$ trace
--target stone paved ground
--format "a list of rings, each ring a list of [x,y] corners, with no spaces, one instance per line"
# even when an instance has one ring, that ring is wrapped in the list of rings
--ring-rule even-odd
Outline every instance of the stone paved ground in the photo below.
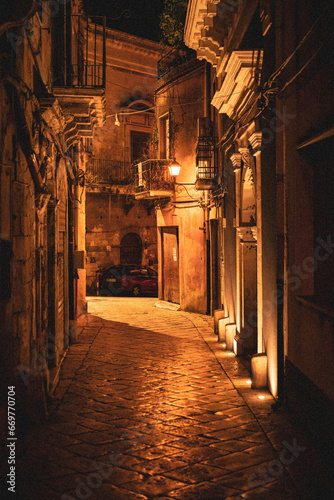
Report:
[[[27,437],[18,473],[19,481],[17,499],[89,499],[136,500],[153,499],[207,500],[240,498],[281,500],[334,498],[329,485],[331,478],[312,446],[293,425],[283,411],[272,413],[271,406],[273,400],[268,393],[253,391],[247,383],[250,377],[239,359],[223,350],[213,333],[212,318],[155,307],[156,299],[99,298],[91,300],[89,306],[91,313],[81,318],[78,342],[71,346],[62,367],[61,380],[56,390],[53,408],[49,421]]]

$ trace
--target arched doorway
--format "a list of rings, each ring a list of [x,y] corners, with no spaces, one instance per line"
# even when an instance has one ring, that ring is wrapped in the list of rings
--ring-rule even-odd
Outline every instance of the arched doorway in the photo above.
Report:
[[[140,265],[142,262],[142,241],[139,235],[135,233],[128,233],[121,239],[120,256],[120,264],[125,265]]]

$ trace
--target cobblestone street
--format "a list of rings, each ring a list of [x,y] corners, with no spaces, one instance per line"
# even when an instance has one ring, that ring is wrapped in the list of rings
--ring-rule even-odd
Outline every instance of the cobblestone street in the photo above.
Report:
[[[130,500],[160,499],[207,500],[240,498],[281,500],[334,498],[329,485],[331,479],[315,450],[290,421],[288,416],[282,409],[275,413],[270,409],[274,399],[267,392],[251,390],[249,383],[249,374],[240,360],[221,348],[213,331],[212,318],[185,312],[156,307],[157,299],[145,298],[96,298],[89,301],[89,314],[80,318],[78,341],[70,347],[62,366],[59,384],[54,394],[54,402],[48,422],[28,435],[17,474],[18,488],[16,499],[97,499]]]

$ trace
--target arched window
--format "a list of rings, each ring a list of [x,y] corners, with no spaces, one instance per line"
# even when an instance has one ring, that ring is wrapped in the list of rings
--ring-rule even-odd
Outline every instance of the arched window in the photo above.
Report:
[[[140,265],[142,262],[142,243],[141,239],[139,235],[135,233],[128,233],[123,237],[121,241],[120,256],[120,264],[125,265],[131,265],[129,264]]]

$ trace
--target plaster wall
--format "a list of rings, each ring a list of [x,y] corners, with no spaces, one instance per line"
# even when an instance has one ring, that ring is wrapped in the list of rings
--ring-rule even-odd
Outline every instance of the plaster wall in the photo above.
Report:
[[[127,168],[129,184],[135,177],[135,160],[131,148],[131,132],[151,133],[153,128],[154,114],[152,110],[144,113],[132,114],[136,108],[131,108],[132,103],[149,107],[154,105],[154,91],[157,78],[157,62],[160,57],[160,45],[155,42],[107,28],[106,49],[106,99],[107,117],[105,126],[95,129],[92,141],[92,158],[108,160],[133,165]],[[143,244],[142,265],[148,265],[157,269],[157,246],[156,217],[152,203],[135,200],[133,186],[123,186],[119,190],[115,185],[108,191],[107,186],[96,185],[94,191],[88,189],[86,195],[86,259],[87,293],[96,293],[96,274],[99,269],[120,263],[120,250],[122,237],[129,233],[139,234]],[[120,127],[115,124],[115,113],[119,117]]]
[[[204,209],[200,206],[202,193],[195,190],[196,166],[197,118],[204,115],[203,85],[204,79],[204,65],[195,60],[190,60],[159,80],[157,87],[156,100],[156,116],[159,129],[160,123],[159,119],[168,114],[169,118],[169,141],[170,145],[169,158],[175,157],[182,167],[176,180],[174,197],[168,205],[157,212],[157,222],[158,228],[173,226],[178,228],[179,242],[179,273],[180,305],[182,310],[196,311],[205,314],[207,306],[206,249],[206,238],[204,232]],[[164,281],[160,277],[159,290],[159,297],[163,297]],[[159,252],[159,259],[163,254],[163,249],[160,245]],[[159,245],[164,244],[161,239]]]
[[[120,263],[120,250],[122,238],[128,233],[135,233],[139,235],[143,243],[142,265],[146,265],[157,269],[157,246],[156,217],[154,212],[149,214],[144,202],[137,201],[126,216],[124,212],[124,204],[125,196],[113,194],[88,193],[86,204],[86,238],[87,260],[86,264],[87,278],[87,287],[94,287],[95,275],[99,269]]]
[[[333,50],[333,39],[328,39],[325,49],[304,70],[301,78],[291,84],[283,97],[281,104],[282,115],[287,123],[282,132],[282,141],[280,145],[285,177],[284,188],[289,192],[285,205],[287,223],[285,239],[286,256],[285,261],[285,308],[284,325],[286,337],[286,358],[312,382],[329,400],[334,401],[333,360],[333,345],[331,340],[330,325],[334,315],[333,292],[334,260],[332,247],[325,242],[333,240],[334,229],[332,188],[333,184],[333,140],[331,132],[325,139],[322,134],[333,127],[332,123],[334,95],[332,86],[328,82],[332,81],[334,74],[333,62],[325,56]],[[293,6],[282,5],[278,10],[282,18],[282,23],[288,35],[282,41],[282,60],[293,50],[295,43],[294,33],[298,27],[301,37],[313,23],[314,16],[318,14],[320,8],[307,1],[295,19],[288,15]],[[308,38],[299,52],[299,59],[292,61],[284,76],[288,82],[317,49],[320,35],[331,31],[333,14],[330,9],[327,16]],[[319,238],[326,243],[321,246]]]
[[[160,47],[158,43],[116,31],[107,28],[106,49],[106,87],[105,91],[107,119],[105,125],[95,130],[93,142],[93,153],[96,158],[108,159],[127,162],[131,160],[131,153],[130,134],[131,130],[151,133],[153,125],[153,111],[150,116],[143,114],[133,115],[130,120],[129,115],[123,115],[121,111],[130,112],[127,108],[132,102],[140,100],[150,106],[154,104],[153,96],[157,77],[157,62],[160,57]],[[121,126],[115,126],[115,112],[119,117]]]

